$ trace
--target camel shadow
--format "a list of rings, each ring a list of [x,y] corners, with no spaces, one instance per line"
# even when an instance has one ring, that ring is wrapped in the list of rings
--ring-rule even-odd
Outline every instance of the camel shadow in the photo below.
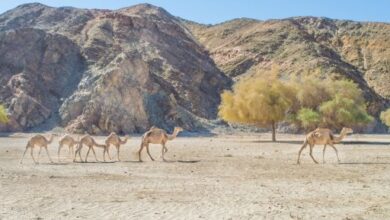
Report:
[[[143,163],[141,161],[135,160],[127,160],[123,161],[117,161],[120,163]]]
[[[99,163],[103,164],[108,163],[114,163],[117,161],[105,161],[107,162],[103,161],[90,161],[86,162],[82,161],[74,161],[73,163],[88,164],[95,164]]]
[[[174,160],[158,161],[159,160],[151,161],[152,160],[148,161],[143,161],[141,162],[137,160],[138,161],[122,161],[120,162],[129,163],[138,163],[151,162],[155,162],[170,163],[197,163],[201,161],[202,160]]]
[[[372,141],[343,141],[340,143],[347,145],[354,145],[358,144],[365,145],[389,145],[390,147],[390,142],[382,142],[378,141],[380,142]]]
[[[374,141],[343,141],[339,144],[350,145],[389,145],[390,147],[390,142],[384,142],[378,141],[380,142]],[[274,143],[293,144],[303,144],[304,141],[298,140],[286,140],[276,141],[274,142],[270,140],[256,140],[248,141],[242,140],[244,141],[236,141],[238,142],[257,143]]]
[[[302,141],[288,140],[274,141],[276,142],[269,140],[257,140],[253,141],[239,141],[237,142],[242,142],[257,143],[276,143],[291,144],[301,144],[304,142]]]
[[[341,162],[343,163],[338,163],[341,165],[390,165],[390,162]]]

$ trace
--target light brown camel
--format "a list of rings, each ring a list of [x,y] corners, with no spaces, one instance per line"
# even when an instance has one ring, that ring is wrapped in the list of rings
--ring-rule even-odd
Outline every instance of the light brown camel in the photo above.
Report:
[[[140,148],[138,152],[139,156],[139,161],[142,162],[141,156],[141,152],[145,146],[147,150],[147,152],[152,161],[154,161],[154,160],[150,153],[149,148],[149,144],[161,144],[162,146],[162,155],[163,161],[166,161],[164,155],[168,150],[165,145],[168,140],[172,140],[175,139],[179,132],[183,131],[184,130],[180,127],[175,127],[174,130],[173,134],[169,134],[164,130],[154,126],[142,136],[142,142]]]
[[[338,161],[339,162],[340,162],[339,155],[338,157],[338,152],[334,144],[339,143],[341,142],[344,137],[348,134],[353,133],[353,130],[350,128],[343,127],[338,137],[335,137],[330,129],[321,128],[317,128],[317,129],[307,134],[304,142],[303,145],[299,151],[298,156],[297,164],[301,163],[300,162],[300,156],[303,149],[308,145],[310,146],[310,156],[315,163],[319,163],[313,158],[312,151],[315,145],[319,145],[322,144],[324,145],[323,152],[323,163],[325,163],[325,159],[324,155],[325,155],[326,146],[329,145],[335,150]]]
[[[107,152],[109,158],[111,161],[111,157],[109,153],[109,149],[111,145],[114,145],[116,147],[117,151],[117,160],[120,161],[119,154],[120,149],[120,145],[126,144],[129,137],[127,135],[122,141],[120,138],[116,133],[112,132],[106,139],[105,141],[106,147],[103,154],[104,159],[105,161],[105,152]]]
[[[68,134],[66,134],[61,138],[59,142],[58,153],[58,160],[60,163],[60,152],[62,148],[66,145],[68,146],[69,152],[69,156],[75,157],[74,156],[74,146],[78,144],[79,140],[76,141],[73,137]]]
[[[102,149],[106,150],[106,145],[102,144],[98,144],[90,135],[84,135],[80,140],[77,147],[74,158],[74,163],[76,160],[77,154],[79,155],[81,162],[83,162],[81,156],[81,149],[82,149],[84,145],[88,147],[88,150],[84,162],[87,162],[87,160],[90,150],[92,149],[93,154],[94,154],[96,162],[97,161],[99,161],[96,156],[95,149],[94,151],[94,146],[104,148]]]
[[[46,152],[51,163],[53,163],[47,148],[50,143],[52,143],[54,135],[52,134],[51,134],[49,139],[46,138],[42,135],[38,134],[30,138],[30,139],[27,143],[26,148],[23,154],[22,158],[20,162],[22,165],[22,162],[27,151],[30,147],[31,156],[35,164],[38,164],[41,151],[42,148],[45,148]],[[35,147],[39,147],[38,160],[36,161],[33,154],[33,150]]]

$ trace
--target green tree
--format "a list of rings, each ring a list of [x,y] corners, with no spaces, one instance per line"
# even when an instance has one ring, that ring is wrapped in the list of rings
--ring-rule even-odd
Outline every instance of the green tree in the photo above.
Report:
[[[277,123],[285,119],[287,114],[287,112],[294,102],[295,94],[295,89],[291,86],[277,79],[276,74],[270,74],[270,77],[264,77],[254,76],[249,78],[243,79],[235,84],[232,91],[224,91],[221,96],[222,101],[219,110],[219,116],[225,121],[237,123],[250,124],[260,127],[270,126],[272,130],[272,141],[276,141],[276,129]]]
[[[297,119],[301,122],[302,126],[306,129],[312,129],[317,126],[321,119],[320,114],[312,109],[308,108],[303,108],[301,109],[300,109],[297,115]]]
[[[387,126],[390,127],[390,108],[389,108],[385,111],[381,112],[380,117],[381,121]]]
[[[365,104],[359,104],[353,99],[336,96],[336,97],[322,104],[319,109],[322,117],[322,121],[326,126],[339,129],[345,126],[352,126],[363,125],[372,122],[374,118],[367,113]]]
[[[300,105],[297,111],[296,116],[297,122],[303,127],[307,129],[317,126],[321,126],[333,128],[340,128],[344,126],[360,126],[370,122],[374,119],[366,112],[366,106],[363,94],[356,84],[348,80],[337,80],[337,81],[329,79],[322,80],[311,77],[305,77],[302,81],[294,83],[297,88],[297,97]]]
[[[8,123],[9,119],[8,119],[6,110],[3,105],[0,105],[0,123]]]

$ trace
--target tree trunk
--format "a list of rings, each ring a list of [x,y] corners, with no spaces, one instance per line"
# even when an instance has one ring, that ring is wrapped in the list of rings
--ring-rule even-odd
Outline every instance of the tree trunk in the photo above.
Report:
[[[273,122],[272,125],[272,141],[275,142],[276,140],[276,123]]]

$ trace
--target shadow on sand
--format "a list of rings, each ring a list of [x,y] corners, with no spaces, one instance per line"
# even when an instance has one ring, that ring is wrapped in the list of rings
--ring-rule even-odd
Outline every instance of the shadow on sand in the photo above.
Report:
[[[201,161],[202,160],[170,160],[162,161],[156,160],[158,161],[153,161],[149,160],[141,162],[137,160],[138,161],[122,161],[120,162],[129,163],[136,163],[151,162],[155,162],[170,163],[197,163]]]
[[[384,142],[378,141],[380,142],[374,141],[344,141],[338,144],[351,145],[389,145],[390,148],[390,142]],[[294,144],[303,144],[303,141],[295,140],[284,140],[273,142],[270,140],[263,140],[247,141],[243,140],[242,142],[241,140],[236,142],[241,142],[260,143],[275,143]]]
[[[390,165],[390,162],[341,162],[343,163],[338,163],[341,165]]]

